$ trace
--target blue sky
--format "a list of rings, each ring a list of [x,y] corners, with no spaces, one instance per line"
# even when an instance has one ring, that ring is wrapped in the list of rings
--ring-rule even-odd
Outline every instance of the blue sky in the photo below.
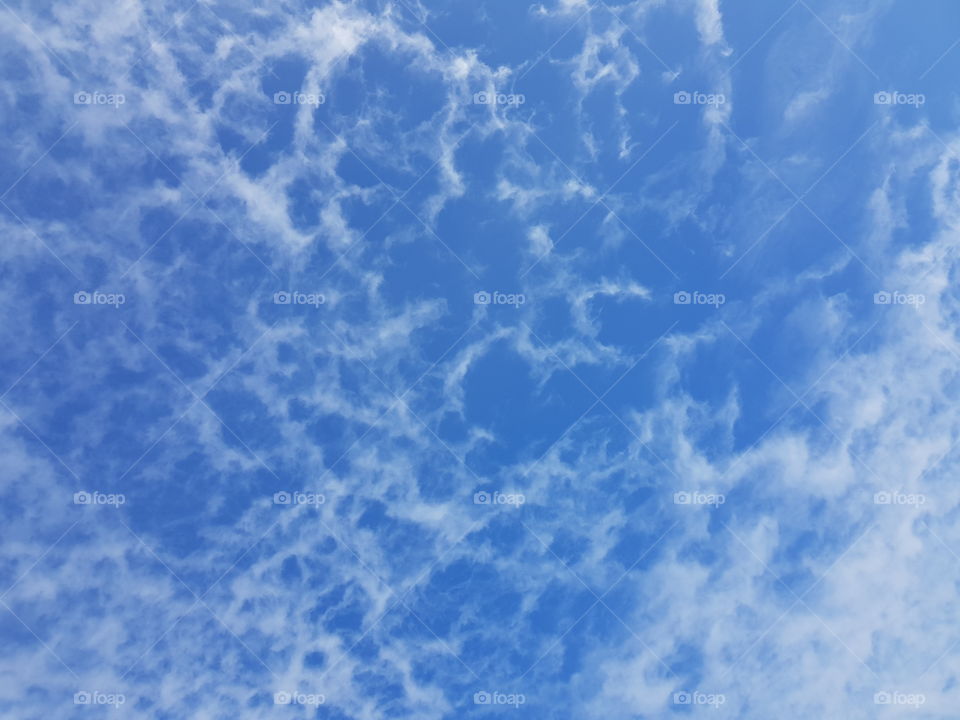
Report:
[[[0,222],[3,230],[0,423],[4,470],[0,493],[0,716],[15,718],[538,718],[953,718],[960,699],[958,418],[960,304],[955,286],[960,205],[960,7],[950,0],[445,1],[400,0],[116,3],[0,1]]]

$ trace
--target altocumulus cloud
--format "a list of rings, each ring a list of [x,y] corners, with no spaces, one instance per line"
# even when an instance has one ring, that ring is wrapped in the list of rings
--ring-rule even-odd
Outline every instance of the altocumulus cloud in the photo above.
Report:
[[[0,217],[3,242],[0,438],[5,470],[0,489],[0,710],[5,717],[255,718],[666,717],[953,717],[957,703],[958,443],[957,229],[960,225],[960,139],[956,132],[956,3],[694,0],[490,2],[343,0],[273,4],[54,1],[2,4]]]

